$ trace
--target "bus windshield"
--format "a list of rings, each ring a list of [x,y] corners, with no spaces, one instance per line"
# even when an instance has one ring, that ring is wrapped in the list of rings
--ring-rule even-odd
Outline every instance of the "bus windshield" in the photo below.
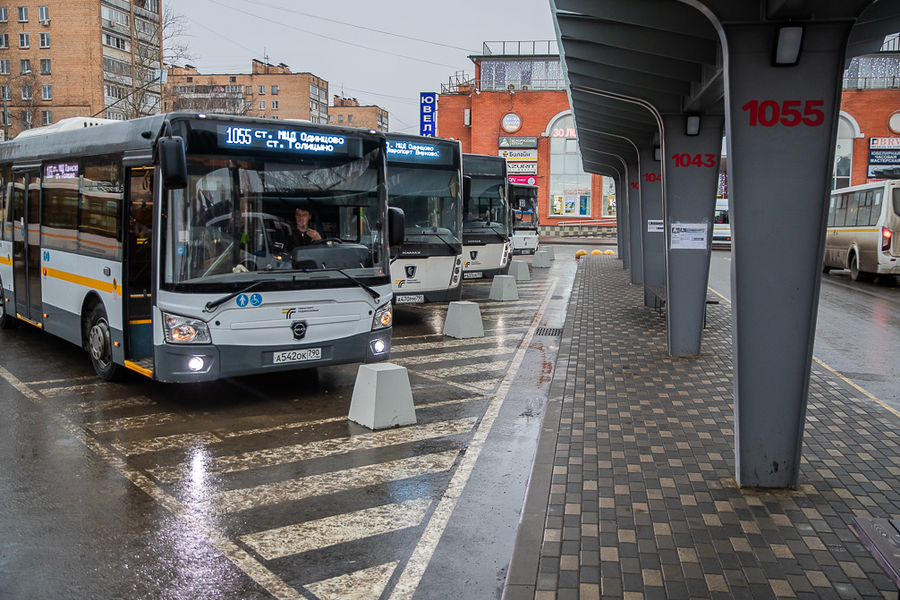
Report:
[[[381,245],[379,194],[383,186],[383,169],[379,150],[359,158],[350,158],[338,164],[332,159],[289,162],[248,157],[188,156],[188,189],[169,191],[163,217],[161,283],[163,288],[174,291],[196,291],[266,279],[302,281],[312,278],[346,279],[346,274],[357,279],[384,275],[387,271],[387,257],[379,249]]]
[[[468,205],[464,207],[464,229],[468,231],[490,229],[501,235],[507,235],[509,223],[508,205],[505,196],[505,188],[502,178],[493,178],[473,176],[471,186],[471,194]]]
[[[460,244],[460,222],[458,209],[459,189],[458,171],[396,166],[389,164],[388,183],[391,205],[402,209],[406,217],[405,243],[422,243],[432,245]]]

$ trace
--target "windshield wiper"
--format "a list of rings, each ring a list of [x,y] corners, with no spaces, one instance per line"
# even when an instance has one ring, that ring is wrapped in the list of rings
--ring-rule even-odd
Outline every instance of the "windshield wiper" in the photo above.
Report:
[[[374,289],[363,283],[339,268],[324,268],[322,269],[302,269],[303,272],[312,274],[324,272],[337,272],[339,273],[370,294],[377,302],[381,295]]]
[[[265,283],[275,282],[275,279],[258,280],[245,288],[232,293],[217,300],[208,302],[204,307],[203,312],[210,312],[222,304]]]
[[[433,232],[427,232],[427,231],[423,234],[436,237],[442,242],[450,249],[452,253],[456,254],[457,250],[454,246],[442,237],[439,233]]]

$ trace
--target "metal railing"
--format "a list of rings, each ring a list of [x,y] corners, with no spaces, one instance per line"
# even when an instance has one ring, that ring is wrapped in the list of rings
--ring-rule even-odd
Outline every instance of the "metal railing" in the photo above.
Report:
[[[896,76],[892,77],[847,77],[843,78],[843,90],[849,90],[878,89],[900,89],[900,77]]]
[[[492,55],[522,55],[526,56],[549,55],[556,56],[560,54],[557,40],[533,40],[531,41],[489,41],[483,42],[483,55],[487,56]]]

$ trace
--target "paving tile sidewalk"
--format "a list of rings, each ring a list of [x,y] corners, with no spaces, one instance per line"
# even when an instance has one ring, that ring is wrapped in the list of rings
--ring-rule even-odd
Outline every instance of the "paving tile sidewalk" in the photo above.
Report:
[[[574,284],[541,436],[504,593],[504,600],[749,598],[852,599],[897,598],[897,590],[849,528],[853,516],[900,518],[900,419],[817,364],[812,373],[799,490],[738,489],[734,481],[731,324],[729,304],[709,305],[701,357],[693,359],[672,358],[667,354],[664,316],[643,306],[640,287],[631,285],[620,261],[611,256],[583,257]]]

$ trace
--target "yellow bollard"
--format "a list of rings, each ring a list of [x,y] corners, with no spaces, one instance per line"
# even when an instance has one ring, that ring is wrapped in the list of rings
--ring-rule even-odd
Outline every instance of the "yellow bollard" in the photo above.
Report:
[[[615,255],[615,251],[611,250],[607,250],[603,253],[606,255]]]
[[[587,254],[585,250],[578,250],[575,254],[576,261],[577,260],[581,258],[581,257],[586,255]]]
[[[591,252],[591,255],[601,255],[602,253],[602,251],[598,249],[596,249]]]

